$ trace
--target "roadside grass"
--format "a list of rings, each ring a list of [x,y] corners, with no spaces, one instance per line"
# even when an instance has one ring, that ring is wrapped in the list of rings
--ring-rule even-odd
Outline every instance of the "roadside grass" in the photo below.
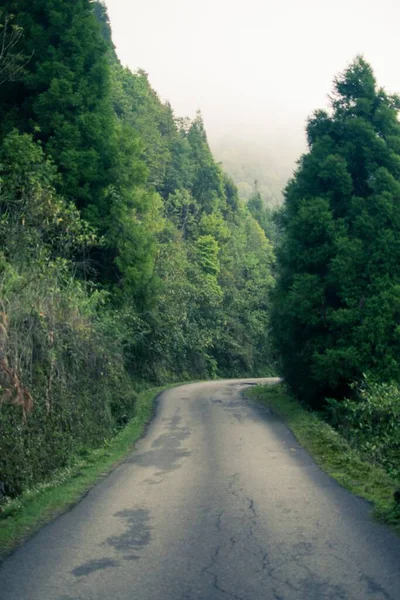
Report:
[[[76,504],[103,477],[110,473],[133,448],[138,439],[144,434],[146,426],[152,417],[156,398],[162,391],[188,383],[183,382],[146,390],[140,393],[137,400],[135,415],[121,431],[113,438],[107,441],[101,448],[87,452],[84,456],[77,456],[73,458],[69,467],[62,469],[55,473],[49,481],[24,492],[20,497],[10,500],[1,506],[0,519],[0,559],[2,559],[43,526]]]
[[[341,485],[353,493],[373,503],[375,517],[380,521],[392,525],[400,534],[400,503],[396,503],[394,499],[394,491],[400,487],[400,482],[395,480],[384,470],[366,459],[354,448],[335,430],[316,413],[309,411],[287,393],[283,384],[277,384],[266,386],[258,386],[246,391],[246,395],[266,405],[275,413],[281,416],[292,431],[299,442],[313,457],[318,465]]]

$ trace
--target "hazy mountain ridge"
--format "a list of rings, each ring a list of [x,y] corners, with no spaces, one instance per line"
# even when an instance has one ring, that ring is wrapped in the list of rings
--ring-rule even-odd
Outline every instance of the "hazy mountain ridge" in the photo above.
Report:
[[[270,207],[282,205],[283,199],[283,191],[294,170],[297,158],[301,155],[301,149],[282,149],[266,142],[256,142],[248,138],[237,138],[230,135],[222,137],[210,137],[210,142],[215,158],[222,163],[224,169],[231,176],[239,191],[240,196],[243,200],[248,201],[255,189],[255,182],[257,182],[257,187],[266,206]]]

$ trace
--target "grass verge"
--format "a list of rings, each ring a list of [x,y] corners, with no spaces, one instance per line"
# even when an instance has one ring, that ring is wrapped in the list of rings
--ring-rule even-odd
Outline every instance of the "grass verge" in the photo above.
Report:
[[[394,493],[400,482],[393,479],[386,471],[362,457],[344,438],[317,414],[306,409],[295,399],[287,394],[282,384],[266,386],[258,386],[246,391],[246,395],[265,404],[274,412],[283,418],[299,442],[313,457],[315,461],[320,467],[340,484],[353,493],[370,501],[374,507],[374,513],[377,519],[391,525],[400,533],[400,504],[394,501]]]
[[[0,560],[7,555],[44,525],[76,504],[100,479],[108,474],[127,454],[142,435],[152,416],[156,397],[164,390],[184,384],[176,383],[171,385],[145,390],[138,396],[135,416],[115,437],[105,443],[101,448],[88,452],[86,456],[74,458],[70,466],[55,473],[51,480],[27,491],[19,497],[9,501],[3,506],[0,515]]]

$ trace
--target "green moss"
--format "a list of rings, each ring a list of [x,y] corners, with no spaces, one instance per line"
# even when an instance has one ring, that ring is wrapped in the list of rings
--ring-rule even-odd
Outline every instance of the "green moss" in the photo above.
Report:
[[[56,472],[48,482],[41,484],[25,492],[19,497],[11,500],[0,507],[0,557],[4,557],[35,532],[42,526],[78,502],[99,479],[107,475],[127,454],[133,447],[136,441],[143,435],[145,428],[152,416],[155,400],[159,393],[166,389],[180,385],[176,384],[146,390],[139,395],[137,401],[135,415],[126,426],[116,437],[108,441],[99,449],[86,452],[80,452],[74,459],[69,467]]]
[[[309,451],[318,465],[340,484],[353,493],[370,501],[374,507],[374,514],[380,521],[391,524],[400,533],[400,508],[394,501],[394,492],[399,483],[381,468],[368,461],[337,432],[316,413],[311,412],[305,408],[296,400],[287,394],[283,385],[279,384],[272,386],[259,386],[246,391],[247,395],[265,404],[282,417],[294,434],[301,445]]]

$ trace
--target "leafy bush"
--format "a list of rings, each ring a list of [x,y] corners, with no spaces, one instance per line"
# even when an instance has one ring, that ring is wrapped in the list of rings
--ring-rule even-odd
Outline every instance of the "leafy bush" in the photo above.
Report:
[[[328,412],[331,423],[337,429],[356,447],[364,454],[372,460],[381,465],[390,473],[396,477],[400,475],[400,386],[395,383],[379,383],[365,377],[363,384],[358,387],[356,399],[339,401],[332,399],[328,400]]]
[[[24,489],[46,479],[55,469],[67,466],[71,456],[89,448],[98,447],[132,416],[136,399],[130,381],[125,372],[123,350],[108,313],[103,311],[103,294],[96,292],[89,294],[83,285],[72,278],[57,265],[46,274],[31,281],[27,274],[17,274],[12,268],[0,278],[0,292],[2,298],[0,352],[1,356],[0,395],[0,480],[7,495],[16,495]]]

